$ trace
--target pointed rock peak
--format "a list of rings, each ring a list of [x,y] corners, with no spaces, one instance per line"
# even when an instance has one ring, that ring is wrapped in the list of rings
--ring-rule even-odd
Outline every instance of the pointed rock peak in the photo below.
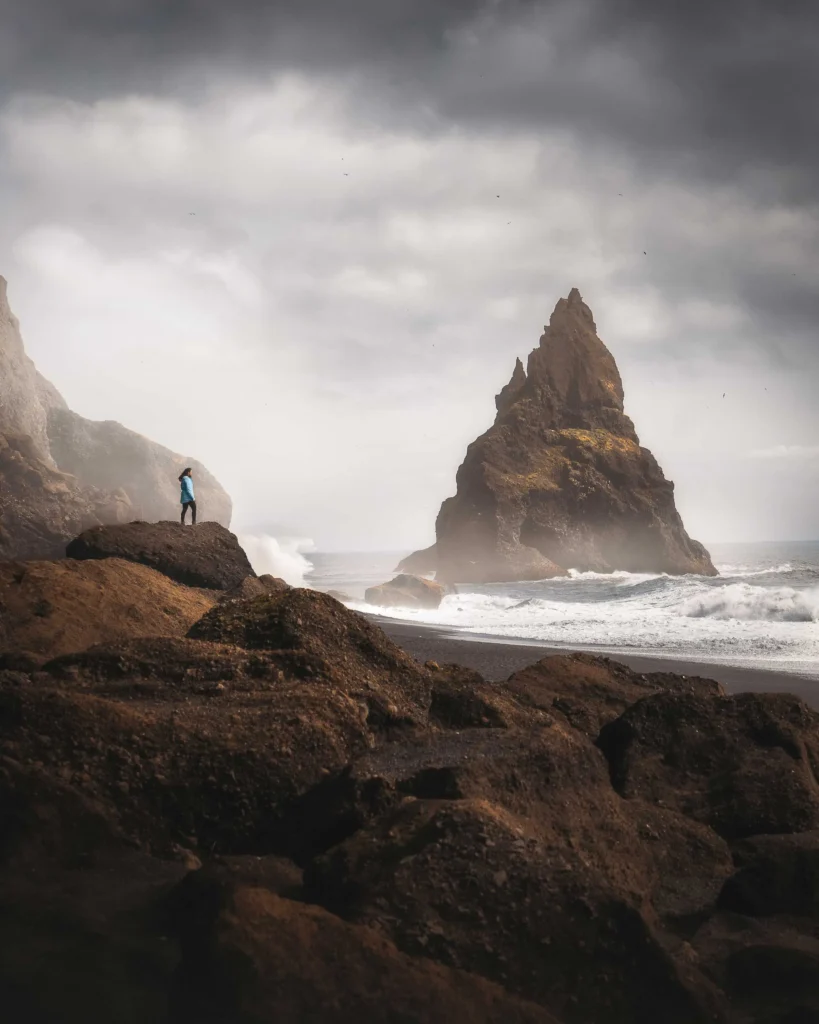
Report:
[[[526,383],[527,377],[522,361],[518,357],[510,380],[496,397],[495,401],[498,414],[498,417],[502,416],[514,403]]]
[[[7,295],[7,280],[0,274],[0,309],[6,308],[8,304]]]
[[[581,296],[580,290],[573,286],[566,298],[561,298],[557,303],[551,316],[549,327],[544,327],[544,333],[548,332],[550,327],[553,328],[562,324],[569,318],[578,318],[593,331],[597,332],[592,312]]]
[[[536,349],[529,358],[528,377],[530,384],[543,394],[548,394],[550,415],[556,426],[596,425],[601,422],[600,409],[608,408],[623,412],[623,392],[621,379],[614,359],[598,335],[592,313],[577,288],[572,288],[568,296],[558,301]],[[631,432],[624,422],[622,429]],[[605,418],[609,427],[615,426]]]

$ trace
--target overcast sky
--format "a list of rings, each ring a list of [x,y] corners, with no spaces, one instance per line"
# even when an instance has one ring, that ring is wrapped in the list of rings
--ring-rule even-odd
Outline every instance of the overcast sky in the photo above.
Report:
[[[407,548],[432,542],[437,507],[451,492],[467,443],[491,424],[496,393],[536,342],[558,297],[578,286],[625,378],[627,412],[677,488],[677,503],[691,534],[705,541],[816,538],[819,534],[819,16],[815,0],[519,0],[286,0],[5,0],[0,34],[0,265],[31,356],[79,413],[115,419],[207,464],[235,498],[237,524],[280,524],[328,549]]]

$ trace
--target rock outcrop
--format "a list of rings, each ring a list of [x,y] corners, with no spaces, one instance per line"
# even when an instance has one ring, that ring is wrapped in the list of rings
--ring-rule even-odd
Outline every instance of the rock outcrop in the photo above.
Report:
[[[136,637],[161,635],[181,636],[215,604],[217,595],[179,585],[153,569],[118,559],[83,562],[64,559],[58,561],[0,562],[0,665],[23,664],[26,657],[36,664],[102,642],[122,642]]]
[[[17,320],[8,305],[5,280],[0,277],[0,559],[59,558],[71,538],[95,525],[127,522],[136,519],[160,519],[178,516],[178,475],[186,465],[194,468],[200,516],[230,526],[231,500],[211,474],[198,461],[178,455],[115,422],[91,422],[71,411],[57,389],[40,375],[25,352]]]
[[[365,590],[365,601],[369,604],[380,607],[436,609],[448,592],[441,584],[424,578],[406,573],[402,573],[389,582]]]
[[[614,359],[599,337],[591,312],[575,288],[558,302],[537,348],[530,354],[526,370],[518,359],[511,379],[496,398],[497,416],[493,427],[471,444],[457,475],[457,494],[443,502],[436,524],[436,578],[448,582],[495,582],[565,575],[566,570],[654,572],[716,574],[706,549],[687,535],[675,506],[673,484],[666,479],[651,452],[641,446],[632,422],[624,412],[622,382]]]
[[[18,624],[0,643],[0,999],[4,1021],[243,1022],[365,1019],[541,1024],[777,1024],[811,1019],[819,1007],[819,801],[819,715],[788,695],[726,696],[716,682],[664,673],[637,674],[611,660],[583,655],[550,657],[498,684],[460,666],[417,663],[369,621],[325,594],[289,587],[245,599],[183,586],[142,564],[106,558],[0,567],[0,600]],[[129,612],[106,597],[136,582],[160,630],[180,630],[182,597],[211,603],[185,635],[122,635]],[[64,642],[102,641],[48,660],[29,650],[43,639],[32,619],[48,619],[53,601],[75,605]]]
[[[206,522],[192,526],[182,525],[178,521],[151,523],[142,522],[96,527],[83,533],[66,546],[66,556],[78,560],[117,558],[148,566],[171,579],[188,586],[227,591],[240,587],[247,578],[255,574],[245,553],[234,534],[216,522]]]

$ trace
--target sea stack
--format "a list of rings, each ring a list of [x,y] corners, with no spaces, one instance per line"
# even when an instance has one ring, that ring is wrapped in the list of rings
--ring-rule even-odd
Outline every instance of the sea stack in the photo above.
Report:
[[[436,521],[436,579],[452,583],[481,583],[536,579],[564,575],[570,570],[717,574],[707,550],[687,535],[674,501],[674,488],[649,450],[641,446],[633,424],[624,411],[623,387],[615,360],[598,336],[592,313],[576,288],[558,303],[525,369],[519,359],[509,382],[496,398],[497,415],[493,427],[471,444],[456,476],[457,494],[444,501]]]
[[[93,422],[71,411],[57,389],[41,376],[25,351],[18,321],[8,303],[6,281],[0,276],[0,560],[60,558],[64,555],[66,543],[83,531],[98,525],[176,518],[179,512],[177,476],[186,465],[194,468],[201,517],[229,527],[232,509],[230,497],[206,468],[193,459],[179,455],[113,421]]]

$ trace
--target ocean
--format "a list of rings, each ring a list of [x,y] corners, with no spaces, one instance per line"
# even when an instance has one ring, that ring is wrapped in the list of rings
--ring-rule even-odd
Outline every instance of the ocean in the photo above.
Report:
[[[438,610],[378,609],[379,614],[439,627],[451,633],[510,641],[529,641],[557,648],[658,657],[778,671],[819,679],[819,541],[795,543],[715,544],[708,547],[720,574],[717,578],[624,573],[602,574],[573,572],[570,578],[525,583],[459,586],[458,593],[445,598]],[[303,585],[349,594],[348,606],[360,611],[376,611],[363,601],[366,587],[389,580],[403,552],[353,554],[294,553]]]

